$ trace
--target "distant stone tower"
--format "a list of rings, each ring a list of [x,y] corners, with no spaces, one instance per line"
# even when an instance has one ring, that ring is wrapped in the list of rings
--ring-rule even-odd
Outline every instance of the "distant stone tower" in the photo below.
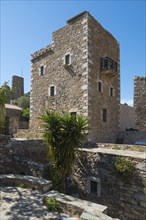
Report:
[[[146,130],[146,77],[135,77],[134,80],[134,99],[135,115],[135,124],[137,129],[142,130]]]
[[[12,88],[14,89],[13,100],[17,99],[22,96],[24,95],[24,78],[19,76],[13,76],[12,79]]]

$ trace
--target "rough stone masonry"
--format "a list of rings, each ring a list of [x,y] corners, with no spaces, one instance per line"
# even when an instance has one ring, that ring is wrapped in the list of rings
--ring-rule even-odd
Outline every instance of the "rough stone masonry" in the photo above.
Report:
[[[37,118],[46,109],[58,111],[59,113],[69,112],[73,114],[80,114],[88,117],[89,121],[88,141],[107,142],[115,142],[117,138],[117,134],[119,129],[120,101],[120,94],[119,45],[115,38],[98,23],[89,13],[86,11],[68,20],[66,26],[54,32],[53,33],[53,40],[52,44],[32,54],[31,90],[31,104],[30,129],[37,129],[41,128],[41,121]]]
[[[136,128],[143,131],[146,131],[146,77],[135,77],[134,80],[134,99],[135,115],[135,120]]]

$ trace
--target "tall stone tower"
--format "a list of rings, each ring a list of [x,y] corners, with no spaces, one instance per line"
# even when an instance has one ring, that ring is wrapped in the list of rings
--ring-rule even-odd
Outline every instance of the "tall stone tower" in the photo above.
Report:
[[[120,72],[119,68],[120,64],[119,55],[119,44],[116,39],[97,22],[88,12],[85,11],[68,20],[66,26],[58,30],[53,33],[53,40],[52,44],[32,54],[31,92],[31,105],[30,128],[35,129],[41,128],[41,122],[38,117],[45,109],[54,110],[61,113],[66,112],[83,115],[89,119],[88,141],[107,142],[116,142],[119,127],[120,105]]]
[[[14,89],[13,100],[17,99],[22,96],[24,95],[24,78],[19,76],[13,76],[12,79],[12,88]]]
[[[146,131],[146,77],[134,77],[134,99],[135,115],[135,124],[137,129]]]

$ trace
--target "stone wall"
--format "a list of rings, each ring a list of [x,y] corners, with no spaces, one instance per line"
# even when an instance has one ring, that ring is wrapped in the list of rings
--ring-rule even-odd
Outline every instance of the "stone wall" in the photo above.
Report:
[[[24,140],[18,139],[20,140],[13,139],[9,140],[6,136],[2,136],[0,139],[0,150],[1,154],[0,167],[0,174],[12,174],[10,173],[17,174],[28,175],[37,176],[48,177],[49,171],[49,166],[48,151],[42,140]]]
[[[134,107],[129,106],[126,104],[120,104],[120,131],[125,131],[127,129],[131,128],[135,128],[135,111]]]
[[[132,131],[128,131],[120,132],[119,135],[119,140],[121,139],[123,144],[135,144],[137,142],[146,142],[146,131],[134,131],[130,130]]]
[[[97,147],[84,149],[77,154],[72,178],[72,193],[84,199],[108,206],[108,216],[117,217],[122,220],[144,220],[146,215],[145,210],[146,203],[145,199],[146,187],[146,181],[145,156],[144,147],[122,145],[104,144],[100,143]],[[0,138],[0,174],[7,174],[11,173],[27,175],[40,176],[48,178],[50,170],[49,158],[47,153],[47,149],[42,140],[18,140],[12,139],[10,142],[9,138],[2,135]],[[114,167],[113,169],[115,159],[121,156],[130,160],[134,164],[135,168],[134,172],[130,178],[125,181],[123,181],[116,177]],[[98,183],[98,196],[89,192],[89,180],[96,180]]]
[[[12,99],[15,100],[19,98],[24,95],[24,78],[19,76],[13,76],[12,79],[12,87],[14,91],[14,95],[13,93],[12,97],[13,95]]]
[[[96,152],[88,151],[83,150],[82,152],[78,154],[78,161],[77,159],[73,175],[74,184],[75,191],[78,195],[81,198],[92,201],[102,204],[106,205],[108,208],[108,215],[113,217],[117,217],[122,220],[144,220],[146,215],[146,195],[145,197],[146,189],[146,175],[145,162],[144,164],[145,158],[141,159],[134,157],[125,157],[132,161],[136,168],[132,176],[128,179],[123,181],[116,177],[114,168],[114,163],[116,158],[121,156],[115,154],[109,153]],[[93,194],[89,192],[89,180],[96,181],[97,179],[98,195]]]
[[[120,96],[120,71],[119,66],[120,62],[119,53],[119,44],[114,37],[97,22],[92,16],[88,16],[87,24],[88,32],[88,92],[88,115],[90,126],[89,137],[97,142],[116,142],[118,129],[119,129],[119,118],[120,112],[119,114]],[[109,66],[104,69],[101,68],[101,59],[105,58],[106,57],[116,62],[117,68],[116,70],[109,67]],[[103,120],[103,112],[104,108],[106,111],[106,121]],[[99,81],[102,89],[99,89]],[[110,93],[110,89],[112,89],[112,94]]]
[[[86,40],[84,39],[87,34],[83,34],[84,30],[84,25],[83,20],[86,15],[85,15],[72,24],[70,24],[58,30],[53,33],[53,42],[51,46],[47,48],[37,52],[32,55],[32,63],[31,86],[32,88],[30,106],[31,104],[30,127],[32,129],[41,128],[41,122],[38,118],[39,114],[43,112],[46,109],[55,110],[61,113],[66,112],[75,112],[78,114],[83,114],[87,111],[85,108],[87,104],[83,101],[87,100],[86,93],[83,89],[85,77],[81,75],[84,71],[84,67],[83,50],[85,50]],[[67,66],[67,68],[64,64],[65,54],[70,54],[71,58],[71,65]],[[49,86],[54,85],[56,92],[54,96],[49,96]],[[39,69],[40,69],[42,65],[44,68],[44,74],[40,75]]]
[[[84,12],[67,21],[68,25],[58,30],[53,33],[53,40],[52,44],[34,53],[32,56],[31,87],[32,88],[30,104],[30,129],[37,129],[41,128],[41,122],[37,117],[47,109],[57,111],[61,113],[68,112],[74,112],[88,117],[90,126],[90,130],[88,134],[88,139],[93,141],[104,142],[115,142],[117,138],[117,134],[119,126],[119,111],[120,95],[119,48],[119,44],[112,35],[108,32],[87,12]],[[105,57],[108,57],[113,60],[118,65],[115,72],[111,66],[110,73],[101,71],[101,58]],[[70,65],[64,65],[66,54],[70,55]],[[103,122],[103,110],[105,110],[107,114],[107,118],[106,122]],[[102,84],[102,91],[98,92],[98,84],[99,80]],[[54,85],[54,95],[50,97],[50,88]],[[110,89],[112,89],[112,96],[110,93]]]
[[[146,77],[135,77],[134,80],[134,99],[135,115],[135,121],[136,127],[137,129],[145,131],[146,129]]]
[[[21,115],[21,111],[22,109],[17,106],[12,105],[8,104],[5,104],[6,111],[5,126],[5,132],[6,134],[10,134],[12,135],[16,133],[17,133],[17,129],[19,128],[19,120]]]

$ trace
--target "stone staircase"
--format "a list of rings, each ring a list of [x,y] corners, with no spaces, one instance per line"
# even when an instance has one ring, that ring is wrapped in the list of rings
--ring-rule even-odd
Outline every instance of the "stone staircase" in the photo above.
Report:
[[[53,198],[59,203],[61,210],[62,208],[63,213],[68,214],[71,216],[74,216],[74,219],[89,220],[93,219],[94,220],[113,220],[115,219],[111,217],[106,214],[107,212],[107,206],[91,202],[74,197],[61,193],[57,191],[52,190],[50,191],[44,195],[43,202],[44,205],[48,205],[47,204],[48,199]],[[69,220],[73,219],[70,217],[69,218],[65,218]],[[118,220],[117,218],[114,220]]]

